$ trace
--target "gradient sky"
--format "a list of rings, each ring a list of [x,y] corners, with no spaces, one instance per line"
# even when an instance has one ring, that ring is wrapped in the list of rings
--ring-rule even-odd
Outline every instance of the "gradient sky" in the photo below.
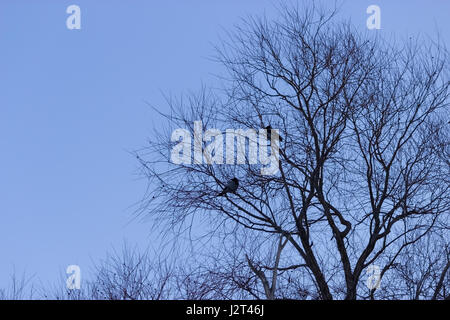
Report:
[[[151,222],[131,221],[134,203],[140,199],[145,190],[145,181],[136,176],[137,162],[128,152],[143,146],[160,118],[143,102],[148,101],[163,111],[167,108],[161,92],[178,94],[199,88],[202,83],[208,85],[222,69],[209,59],[214,53],[213,44],[217,43],[222,30],[231,28],[248,14],[265,14],[271,17],[276,16],[275,1],[249,0],[129,1],[81,0],[0,0],[0,288],[6,285],[13,270],[33,275],[35,280],[45,283],[57,281],[69,264],[79,264],[84,275],[96,259],[102,258],[109,249],[120,246],[124,239],[145,247],[155,238],[150,233]],[[373,3],[381,7],[381,30],[372,30],[387,35],[396,34],[402,37],[421,33],[433,35],[439,30],[443,43],[450,44],[450,0],[424,1],[348,0],[343,2],[341,16],[350,17],[356,27],[366,31],[366,8]],[[66,9],[71,3],[81,7],[81,30],[67,30],[66,25]]]

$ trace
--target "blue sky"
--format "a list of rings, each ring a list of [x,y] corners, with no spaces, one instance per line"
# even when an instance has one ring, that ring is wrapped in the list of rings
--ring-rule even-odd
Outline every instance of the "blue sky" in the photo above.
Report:
[[[145,247],[155,238],[150,234],[151,222],[131,221],[133,211],[131,207],[145,192],[145,181],[136,176],[137,162],[128,152],[144,146],[146,139],[160,119],[143,101],[148,101],[163,111],[166,107],[161,92],[179,94],[216,80],[211,74],[221,73],[221,68],[209,59],[214,53],[213,44],[217,43],[222,30],[231,28],[248,14],[266,14],[271,17],[276,16],[275,1],[261,0],[120,1],[2,0],[0,6],[0,288],[5,286],[14,267],[20,273],[24,271],[43,283],[56,281],[69,264],[79,264],[82,270],[88,270],[94,260],[102,257],[112,246],[119,247],[124,239]],[[348,0],[343,2],[341,16],[350,17],[356,27],[366,31],[366,8],[373,3],[381,7],[381,29],[369,32],[407,36],[418,33],[433,34],[438,30],[447,46],[450,42],[450,1],[442,0],[428,1]],[[67,30],[66,25],[66,8],[73,3],[81,7],[81,30]]]

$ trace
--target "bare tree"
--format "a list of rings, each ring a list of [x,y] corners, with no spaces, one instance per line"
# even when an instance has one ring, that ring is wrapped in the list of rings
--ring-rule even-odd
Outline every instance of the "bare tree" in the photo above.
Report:
[[[169,260],[162,259],[160,254],[146,250],[140,251],[136,246],[132,246],[125,242],[120,251],[114,250],[107,254],[105,258],[96,263],[90,279],[83,280],[81,287],[78,289],[67,289],[64,280],[55,289],[51,290],[45,288],[42,290],[44,299],[69,300],[155,300],[170,299],[174,294],[170,291],[175,287],[170,283],[173,282],[172,275],[173,270]]]
[[[227,68],[223,90],[203,88],[199,94],[177,99],[167,99],[171,112],[161,112],[169,125],[163,130],[157,130],[146,148],[136,154],[148,179],[150,190],[141,211],[161,222],[160,226],[181,233],[210,226],[206,233],[217,241],[231,234],[242,234],[242,230],[259,238],[280,244],[277,251],[293,259],[296,279],[301,279],[300,288],[315,288],[307,294],[310,298],[325,299],[375,298],[377,288],[368,289],[362,278],[367,267],[374,264],[380,267],[383,276],[409,255],[411,247],[444,226],[448,235],[449,193],[448,128],[449,83],[448,78],[448,55],[442,45],[427,41],[390,42],[360,33],[348,23],[336,20],[336,12],[329,12],[313,6],[301,8],[282,8],[280,21],[269,21],[264,18],[249,19],[229,35],[217,49],[217,60]],[[233,165],[199,162],[175,164],[171,161],[171,150],[178,142],[170,141],[173,130],[183,127],[194,133],[194,121],[201,121],[204,130],[217,127],[214,139],[227,129],[259,129],[270,125],[281,130],[279,172],[273,175],[262,175],[261,164],[253,164],[248,156],[245,163]],[[248,256],[235,267],[248,268],[263,285],[266,298],[285,297],[286,289],[276,285],[280,266],[275,254],[275,263],[265,270]],[[448,264],[442,269],[435,288],[437,293],[426,298],[442,298],[444,290],[448,296]],[[238,191],[218,197],[218,193],[231,177],[239,177]],[[208,148],[208,140],[196,141],[203,151]]]
[[[307,266],[294,264],[291,258],[282,254],[287,242],[283,236],[274,243],[271,238],[263,239],[240,232],[240,235],[234,234],[231,240],[209,249],[207,254],[204,250],[185,263],[185,267],[174,272],[178,285],[176,291],[181,299],[271,299],[306,299],[309,294],[308,289],[302,287],[302,282],[298,280],[295,273],[298,269]]]
[[[390,299],[399,299],[404,298],[417,300],[418,299],[445,299],[449,297],[450,282],[449,278],[450,274],[448,271],[450,266],[450,250],[448,236],[446,240],[442,232],[428,233],[427,236],[422,238],[413,245],[407,247],[396,260],[396,262],[383,270],[381,274],[383,281],[389,282],[389,286],[384,286],[378,290],[377,294],[379,298]]]
[[[27,276],[25,272],[24,272],[19,276],[15,269],[14,269],[11,275],[10,280],[8,286],[4,288],[0,288],[0,300],[18,300],[33,299],[36,294],[36,289],[32,282],[34,276]]]

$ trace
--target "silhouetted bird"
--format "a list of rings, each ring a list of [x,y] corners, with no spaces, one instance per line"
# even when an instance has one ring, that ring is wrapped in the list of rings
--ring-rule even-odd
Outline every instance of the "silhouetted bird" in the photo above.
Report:
[[[230,193],[235,193],[238,188],[239,184],[239,180],[237,178],[233,178],[227,183],[222,191],[222,192],[219,193],[218,196],[222,196],[226,194],[227,193],[232,192]]]
[[[271,140],[272,129],[271,125],[266,126],[265,128],[267,131],[267,138],[270,142]],[[281,142],[283,141],[283,140],[281,136],[279,135],[278,135],[280,143]]]

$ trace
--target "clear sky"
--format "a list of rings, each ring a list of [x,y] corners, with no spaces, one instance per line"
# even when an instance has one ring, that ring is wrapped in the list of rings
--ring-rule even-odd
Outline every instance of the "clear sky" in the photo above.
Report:
[[[217,43],[222,30],[231,28],[248,14],[263,14],[276,17],[275,1],[261,0],[117,1],[107,0],[0,0],[0,288],[5,286],[14,267],[20,273],[24,271],[43,283],[56,281],[69,264],[78,264],[83,271],[113,246],[119,246],[124,239],[146,247],[154,238],[150,233],[151,222],[130,221],[134,209],[130,208],[145,192],[145,182],[136,175],[137,162],[128,152],[143,146],[159,118],[143,101],[148,101],[162,110],[166,108],[161,92],[179,94],[213,81],[213,74],[221,72],[221,68],[209,59],[214,53],[213,44]],[[367,7],[374,4],[381,8],[381,30],[369,31],[406,36],[418,33],[433,34],[438,30],[448,47],[450,40],[450,0],[348,0],[343,2],[341,16],[350,17],[357,28],[366,29]],[[73,3],[81,8],[81,30],[69,30],[66,26],[66,8]]]

